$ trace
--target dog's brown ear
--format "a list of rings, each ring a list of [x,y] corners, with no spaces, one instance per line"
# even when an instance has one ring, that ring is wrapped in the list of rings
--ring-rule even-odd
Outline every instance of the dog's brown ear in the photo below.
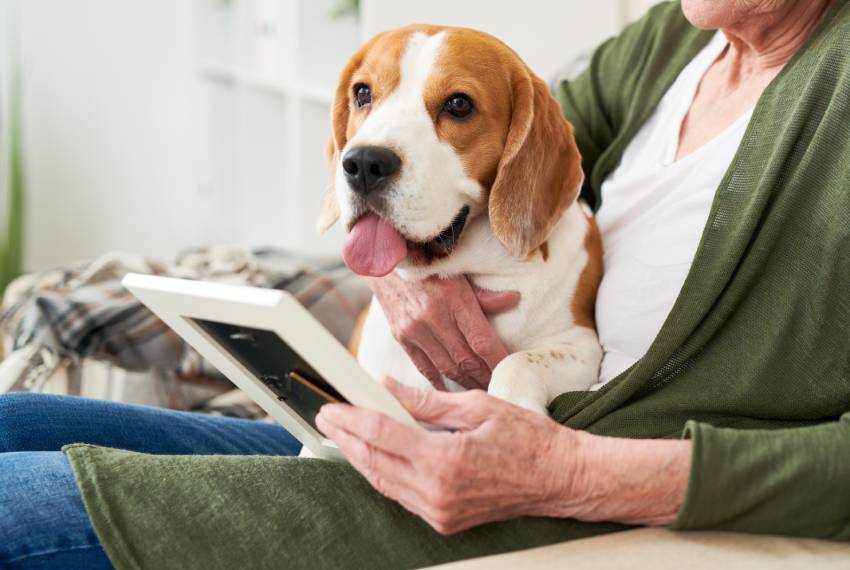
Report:
[[[496,178],[491,188],[488,207],[491,226],[495,235],[511,254],[521,258],[527,256],[541,246],[565,210],[576,198],[583,180],[580,155],[572,134],[572,126],[565,120],[557,103],[542,80],[535,76],[526,68],[516,69],[513,81],[513,108],[510,126]]]
[[[334,178],[340,154],[347,141],[347,134],[351,95],[350,94],[350,84],[353,73],[361,66],[367,44],[362,48],[349,60],[340,77],[331,110],[331,135],[326,150],[326,157],[330,166],[331,178],[325,194],[323,205],[316,226],[319,233],[324,233],[338,220],[340,213],[334,186]]]

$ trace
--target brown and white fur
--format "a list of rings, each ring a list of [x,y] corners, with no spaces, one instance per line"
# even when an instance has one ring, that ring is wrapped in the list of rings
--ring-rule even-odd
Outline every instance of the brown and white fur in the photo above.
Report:
[[[596,382],[602,353],[594,327],[594,301],[601,274],[601,241],[594,221],[576,201],[583,178],[580,156],[569,125],[547,88],[509,47],[487,34],[469,29],[417,25],[381,33],[356,52],[342,73],[332,111],[332,139],[330,149],[333,179],[318,226],[322,232],[338,220],[349,230],[366,208],[377,210],[414,248],[394,271],[406,280],[466,275],[480,289],[519,291],[522,300],[515,309],[489,318],[510,354],[493,370],[489,393],[542,414],[552,399],[563,392],[587,389]],[[430,387],[394,338],[379,302],[372,302],[361,338],[357,359],[376,379],[386,374],[412,386]],[[400,155],[401,171],[381,199],[366,205],[348,185],[340,160],[350,149],[365,145],[387,147]],[[471,209],[458,240],[445,256],[431,257],[419,253],[415,244],[426,244],[447,228],[465,205]],[[474,114],[460,120],[443,112],[447,97],[463,92],[474,104]],[[363,83],[371,88],[372,101],[365,109],[355,104],[353,88]]]

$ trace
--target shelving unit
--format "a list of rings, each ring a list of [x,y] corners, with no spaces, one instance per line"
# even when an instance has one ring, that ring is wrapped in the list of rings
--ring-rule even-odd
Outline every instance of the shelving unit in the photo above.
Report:
[[[359,43],[357,19],[351,16],[332,17],[334,0],[199,0],[199,72],[204,81],[206,147],[202,168],[205,172],[203,186],[207,189],[206,228],[228,228],[228,241],[253,246],[266,244],[319,255],[338,253],[342,237],[338,229],[318,238],[314,226],[330,175],[323,154],[330,131],[329,111],[338,72]],[[210,235],[211,242],[223,236]]]
[[[276,80],[242,70],[236,66],[214,61],[201,61],[200,68],[202,75],[211,80],[234,86],[241,86],[261,90],[284,97],[293,97],[326,105],[331,105],[333,92],[326,86],[316,84],[312,85],[305,82]]]

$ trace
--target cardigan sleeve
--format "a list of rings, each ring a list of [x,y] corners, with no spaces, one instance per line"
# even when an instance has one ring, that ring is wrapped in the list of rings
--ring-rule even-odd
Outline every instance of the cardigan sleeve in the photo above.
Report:
[[[688,422],[684,436],[693,440],[693,461],[685,502],[672,528],[686,530],[721,530],[767,534],[778,534],[844,540],[850,540],[850,413],[846,413],[839,421],[815,426],[774,430],[745,430],[713,427],[705,423]]]

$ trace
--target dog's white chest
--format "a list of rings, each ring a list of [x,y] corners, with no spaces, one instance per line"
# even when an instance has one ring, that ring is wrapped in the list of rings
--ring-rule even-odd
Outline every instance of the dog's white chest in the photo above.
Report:
[[[549,244],[549,260],[538,259],[520,263],[485,250],[494,244],[483,236],[471,240],[471,246],[457,252],[449,259],[439,275],[468,275],[477,286],[493,290],[516,290],[523,299],[515,309],[490,318],[491,323],[510,354],[494,371],[489,392],[537,411],[543,411],[550,400],[564,391],[586,389],[596,381],[602,353],[594,330],[574,324],[570,304],[588,256],[582,247],[587,226],[579,207],[575,205],[556,227]],[[380,304],[373,300],[364,328],[357,359],[375,379],[388,375],[408,385],[425,388],[432,387],[396,340]],[[453,383],[446,382],[450,389],[462,389]]]

